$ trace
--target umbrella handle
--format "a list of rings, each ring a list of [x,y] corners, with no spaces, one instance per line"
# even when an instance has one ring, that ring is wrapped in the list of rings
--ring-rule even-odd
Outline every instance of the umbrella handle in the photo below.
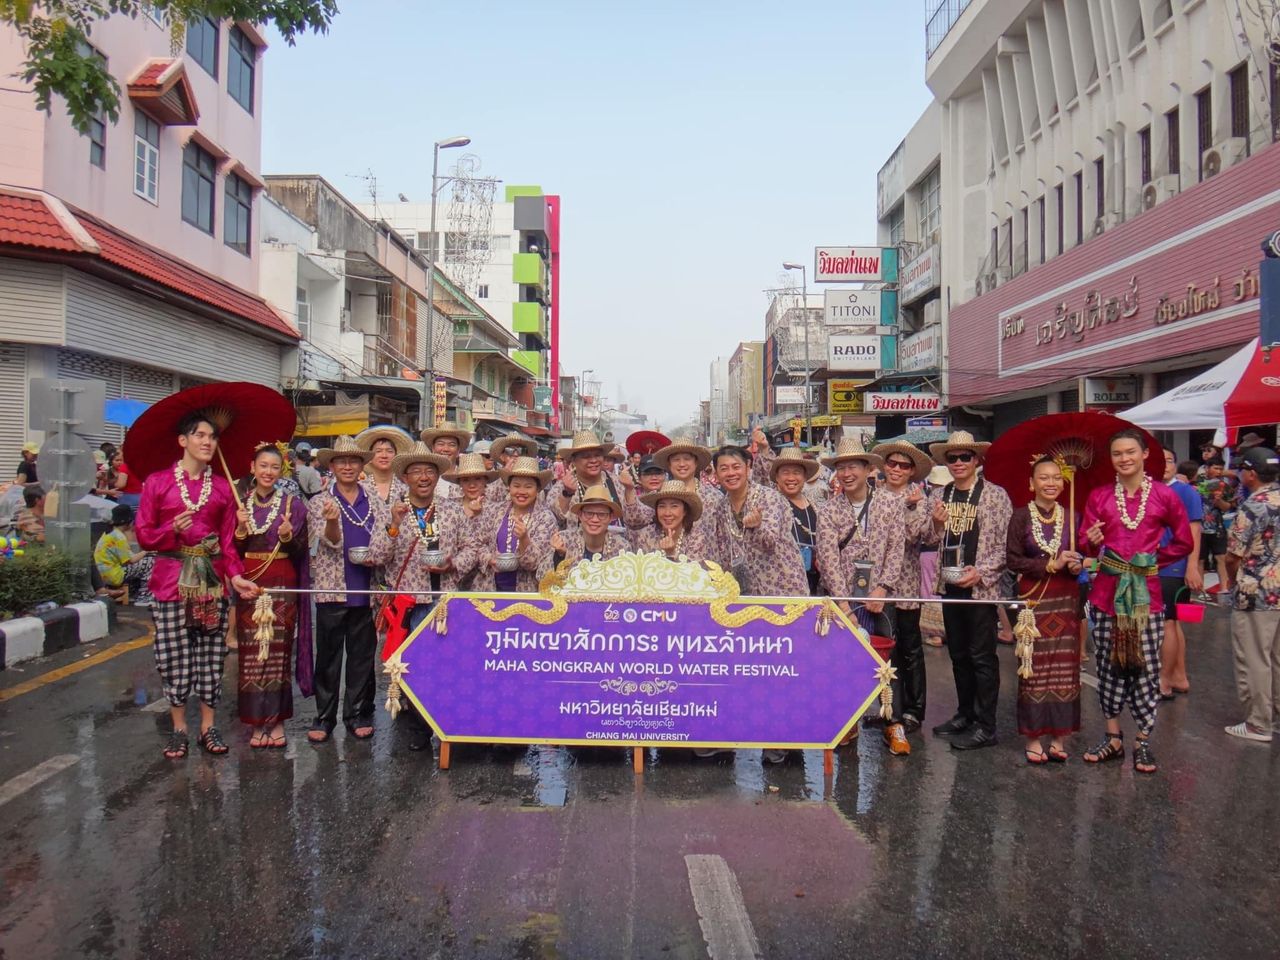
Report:
[[[242,509],[245,505],[241,501],[236,490],[235,481],[230,471],[220,445],[217,449],[217,454],[231,489],[232,494],[238,509]]]

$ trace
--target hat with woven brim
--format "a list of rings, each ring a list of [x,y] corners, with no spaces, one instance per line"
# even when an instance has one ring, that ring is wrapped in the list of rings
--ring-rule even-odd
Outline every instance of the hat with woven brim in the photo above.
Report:
[[[536,441],[516,434],[509,434],[492,442],[490,449],[490,455],[496,458],[513,448],[517,448],[522,452],[522,456],[532,457],[536,456],[538,448]]]
[[[575,433],[571,442],[559,448],[557,452],[558,457],[563,460],[568,460],[577,455],[586,453],[597,452],[603,455],[606,449],[605,445],[594,431],[584,430]]]
[[[829,467],[834,468],[841,463],[850,461],[861,460],[878,469],[883,468],[883,460],[880,456],[865,450],[860,438],[846,437],[839,442],[835,452],[831,457],[823,458],[822,463]]]
[[[949,483],[951,483],[953,479],[947,467],[943,465],[936,465],[930,471],[926,478],[928,483],[934,486],[944,486]]]
[[[474,477],[483,477],[487,480],[495,479],[498,475],[496,471],[489,468],[486,464],[483,455],[474,453],[464,453],[459,455],[457,465],[445,475],[446,479],[455,482]]]
[[[930,457],[919,448],[906,441],[896,440],[879,444],[872,448],[872,453],[887,461],[890,454],[897,453],[910,459],[914,465],[914,470],[911,478],[911,482],[919,482],[925,478],[933,468],[934,464]]]
[[[696,491],[688,490],[683,480],[668,480],[657,490],[643,494],[639,499],[647,506],[656,509],[658,502],[665,499],[675,499],[684,503],[692,522],[696,522],[701,517],[703,510],[702,499]]]
[[[660,449],[653,454],[653,460],[669,472],[671,472],[669,462],[671,457],[678,454],[687,454],[695,457],[697,461],[697,473],[703,470],[711,463],[711,453],[709,449],[684,438],[680,438]]]
[[[460,449],[465,449],[471,441],[472,435],[471,431],[462,428],[456,424],[447,422],[438,426],[422,430],[419,438],[431,448],[436,440],[445,437],[451,437],[456,440]]]
[[[393,474],[401,477],[409,467],[416,464],[427,464],[435,467],[440,476],[452,468],[452,461],[447,457],[434,453],[428,445],[420,441],[416,441],[411,446],[409,450],[396,456],[392,462],[391,469]]]
[[[603,485],[597,484],[586,489],[583,493],[581,499],[571,504],[569,510],[577,516],[585,506],[600,505],[608,507],[615,518],[622,517],[622,506],[610,496],[608,488]]]
[[[615,446],[605,453],[606,458],[617,463],[623,463],[629,459],[629,455],[621,446]]]
[[[784,466],[798,467],[804,471],[806,483],[811,480],[820,472],[821,466],[816,460],[805,457],[802,451],[792,445],[782,449],[769,465],[770,479],[776,483],[777,473]]]
[[[327,468],[333,459],[347,457],[359,459],[362,464],[367,464],[372,457],[371,451],[360,447],[352,437],[344,435],[338,437],[332,448],[324,448],[316,453],[316,458],[322,468]]]
[[[498,472],[503,481],[509,485],[512,479],[521,477],[536,480],[540,491],[550,483],[555,471],[539,469],[538,462],[535,458],[528,456],[519,456],[513,460],[507,468],[499,470]]]
[[[946,453],[953,451],[967,451],[975,453],[979,457],[985,456],[987,451],[991,446],[991,442],[977,442],[972,434],[967,431],[953,431],[945,442],[929,444],[929,452],[935,462],[944,463]]]
[[[414,446],[415,440],[409,433],[397,426],[384,424],[369,427],[357,434],[354,439],[357,444],[365,449],[372,450],[373,444],[379,440],[387,440],[394,446],[396,456],[409,452]]]

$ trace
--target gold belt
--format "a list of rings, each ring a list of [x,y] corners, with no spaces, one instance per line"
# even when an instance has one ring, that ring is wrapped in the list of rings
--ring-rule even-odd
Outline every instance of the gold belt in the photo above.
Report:
[[[270,560],[275,558],[278,552],[279,551],[273,551],[269,552],[246,552],[243,557],[248,560]]]

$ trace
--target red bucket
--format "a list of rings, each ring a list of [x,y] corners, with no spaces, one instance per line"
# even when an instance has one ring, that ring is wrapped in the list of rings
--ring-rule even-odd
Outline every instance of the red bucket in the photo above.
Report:
[[[890,657],[895,646],[895,642],[893,638],[873,634],[869,634],[869,639],[872,646],[875,651],[882,659],[887,661]]]
[[[1175,594],[1175,606],[1178,622],[1195,623],[1203,622],[1205,614],[1205,605],[1193,602],[1177,602],[1176,598],[1184,592],[1190,595],[1189,589],[1184,586]]]

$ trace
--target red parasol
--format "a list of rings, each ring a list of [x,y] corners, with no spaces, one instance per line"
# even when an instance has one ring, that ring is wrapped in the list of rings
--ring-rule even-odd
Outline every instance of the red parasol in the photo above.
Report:
[[[218,450],[225,462],[246,474],[255,448],[259,443],[288,441],[296,430],[297,414],[291,403],[278,392],[260,384],[248,382],[230,382],[203,385],[183,390],[154,404],[142,414],[128,431],[124,443],[124,459],[140,478],[169,467],[181,457],[182,451],[177,441],[177,426],[186,415],[198,412],[208,415],[220,430]]]
[[[983,474],[985,478],[1005,489],[1015,506],[1025,505],[1033,498],[1029,486],[1032,463],[1043,456],[1052,456],[1057,460],[1067,481],[1066,500],[1072,532],[1075,528],[1075,509],[1094,487],[1113,483],[1115,476],[1109,453],[1110,436],[1124,429],[1140,429],[1148,446],[1144,469],[1155,481],[1164,478],[1163,448],[1148,432],[1125,420],[1107,413],[1088,411],[1079,413],[1048,414],[1020,424],[1005,432],[993,443],[984,459]]]
[[[669,438],[657,431],[644,430],[632,433],[626,440],[626,450],[631,454],[650,455],[672,443]]]

